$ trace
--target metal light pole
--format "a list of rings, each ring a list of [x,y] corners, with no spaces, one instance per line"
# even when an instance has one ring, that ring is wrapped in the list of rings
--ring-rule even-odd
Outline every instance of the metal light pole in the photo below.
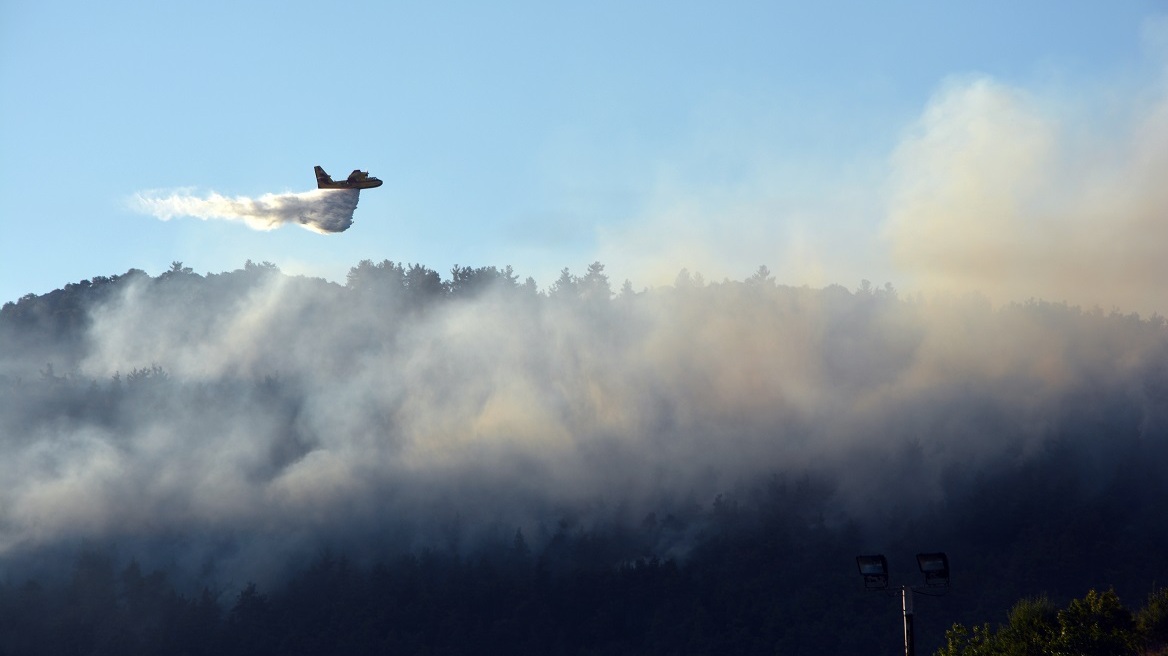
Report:
[[[915,649],[913,619],[913,589],[909,586],[901,586],[904,633],[904,650],[905,656],[915,656]]]
[[[949,588],[949,566],[946,554],[939,552],[917,554],[918,565],[925,578],[925,588]],[[887,559],[882,555],[857,556],[857,564],[865,583],[865,588],[871,590],[886,590],[888,586],[888,574]],[[915,651],[913,597],[914,591],[919,591],[923,594],[930,594],[923,589],[919,590],[907,585],[900,585],[904,633],[904,656],[915,656]]]

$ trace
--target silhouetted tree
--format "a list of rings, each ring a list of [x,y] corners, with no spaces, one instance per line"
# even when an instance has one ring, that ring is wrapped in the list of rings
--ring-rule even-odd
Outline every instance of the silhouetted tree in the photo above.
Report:
[[[554,298],[565,299],[573,299],[579,296],[579,279],[571,274],[569,268],[565,267],[561,272],[559,277],[552,285],[549,291],[549,295]]]
[[[612,294],[607,275],[603,273],[604,265],[597,261],[589,265],[587,273],[578,281],[579,294],[587,301],[606,301],[610,299]]]

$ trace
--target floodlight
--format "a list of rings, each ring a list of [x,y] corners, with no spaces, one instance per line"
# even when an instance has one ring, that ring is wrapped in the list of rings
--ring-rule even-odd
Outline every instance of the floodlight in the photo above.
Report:
[[[942,552],[917,554],[918,565],[925,578],[926,585],[930,587],[949,587],[950,580],[948,556]]]
[[[861,555],[856,558],[857,563],[860,573],[864,578],[865,588],[870,589],[883,589],[888,587],[888,568],[886,558],[882,555]]]

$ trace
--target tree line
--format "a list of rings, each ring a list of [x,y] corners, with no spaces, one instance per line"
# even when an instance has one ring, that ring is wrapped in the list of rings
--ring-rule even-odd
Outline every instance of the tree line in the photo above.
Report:
[[[236,422],[259,417],[249,437],[267,439],[244,479],[266,481],[321,446],[304,419],[314,399],[304,381],[348,382],[362,359],[390,350],[408,323],[449,308],[488,307],[464,302],[497,297],[515,326],[549,315],[582,325],[591,341],[560,333],[570,357],[586,345],[634,344],[613,361],[677,340],[662,362],[682,359],[699,395],[671,397],[653,388],[635,404],[650,430],[644,476],[675,477],[683,459],[654,470],[678,433],[707,438],[710,461],[751,443],[825,442],[808,457],[741,480],[728,477],[717,495],[699,496],[680,486],[647,511],[609,514],[547,504],[538,528],[502,523],[476,543],[360,544],[366,534],[320,536],[318,557],[274,563],[279,576],[225,579],[193,573],[142,547],[134,534],[90,537],[87,544],[16,544],[0,560],[0,653],[539,653],[543,654],[766,653],[896,654],[899,646],[898,606],[863,590],[853,560],[857,553],[945,550],[953,562],[954,586],[948,598],[918,605],[918,645],[944,654],[1127,653],[1162,650],[1163,582],[1168,577],[1165,466],[1168,462],[1168,364],[1164,320],[1035,301],[993,309],[966,298],[945,332],[927,335],[920,317],[932,308],[887,286],[811,289],[780,286],[764,267],[743,281],[710,282],[683,271],[672,286],[636,293],[629,282],[615,293],[599,262],[577,277],[566,269],[545,291],[509,268],[455,266],[446,278],[422,264],[359,262],[342,285],[286,276],[270,263],[248,263],[238,271],[200,276],[179,262],[157,277],[135,270],[21,298],[0,308],[0,446],[13,455],[38,442],[46,459],[76,436],[108,435],[108,453],[134,453],[133,431],[156,438],[173,429],[184,444],[231,432]],[[310,378],[256,368],[212,378],[183,377],[160,363],[134,361],[107,378],[89,378],[75,368],[92,350],[93,314],[132,288],[151,299],[143,333],[200,328],[166,325],[162,307],[200,307],[215,317],[249,304],[270,283],[308,290],[276,327],[309,315],[328,328],[311,335],[309,346],[343,333],[346,347],[328,351],[328,375],[304,364]],[[798,415],[792,423],[771,423],[774,406],[804,389],[767,375],[778,365],[752,351],[726,369],[701,368],[751,339],[762,343],[762,356],[799,361],[814,350],[814,370],[833,399],[864,399],[863,429],[877,436],[954,428],[953,440],[896,439],[828,443],[831,413]],[[1012,331],[1034,337],[1006,354],[1015,359],[1051,341],[1098,347],[1059,370],[1055,361],[1037,363],[1070,380],[1066,392],[1046,399],[1034,372],[989,362]],[[879,395],[926,350],[956,377],[920,380],[919,397]],[[732,404],[768,384],[781,391],[683,425],[691,400]],[[386,435],[394,429],[395,396],[366,397]],[[745,384],[711,392],[710,371],[731,377],[746,369]],[[548,406],[573,419],[592,409],[555,396]],[[921,464],[938,453],[964,450],[938,473]],[[858,479],[873,480],[863,504],[843,492]],[[973,355],[944,351],[947,340],[969,340]],[[772,351],[773,343],[805,337],[817,343]],[[1023,424],[1039,426],[1043,439],[1026,443]],[[1119,599],[1145,599],[1140,611],[1124,611]],[[983,624],[1015,604],[1005,626]],[[25,517],[5,515],[0,530],[8,531]],[[648,316],[666,329],[638,333]],[[440,347],[435,372],[444,372],[449,352]],[[550,322],[523,334],[527,346]],[[198,526],[173,540],[198,538]],[[643,378],[664,388],[679,381]],[[629,312],[650,305],[657,314]]]

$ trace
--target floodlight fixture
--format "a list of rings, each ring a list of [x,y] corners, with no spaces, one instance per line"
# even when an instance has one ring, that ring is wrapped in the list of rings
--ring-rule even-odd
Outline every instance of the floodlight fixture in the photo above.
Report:
[[[925,575],[925,582],[928,587],[948,587],[950,583],[949,561],[946,554],[942,552],[922,553],[916,555],[920,570]]]
[[[889,586],[888,567],[886,558],[882,555],[859,555],[856,559],[859,570],[864,579],[865,589],[885,589]]]
[[[949,562],[946,554],[942,552],[917,553],[918,565],[925,578],[926,587],[949,587]],[[870,590],[887,589],[889,585],[889,571],[885,555],[858,555],[856,559],[860,574],[864,577],[865,588]],[[944,593],[931,594],[910,585],[898,585],[901,593],[904,634],[904,656],[915,656],[913,597],[914,590],[930,596],[939,596]]]

